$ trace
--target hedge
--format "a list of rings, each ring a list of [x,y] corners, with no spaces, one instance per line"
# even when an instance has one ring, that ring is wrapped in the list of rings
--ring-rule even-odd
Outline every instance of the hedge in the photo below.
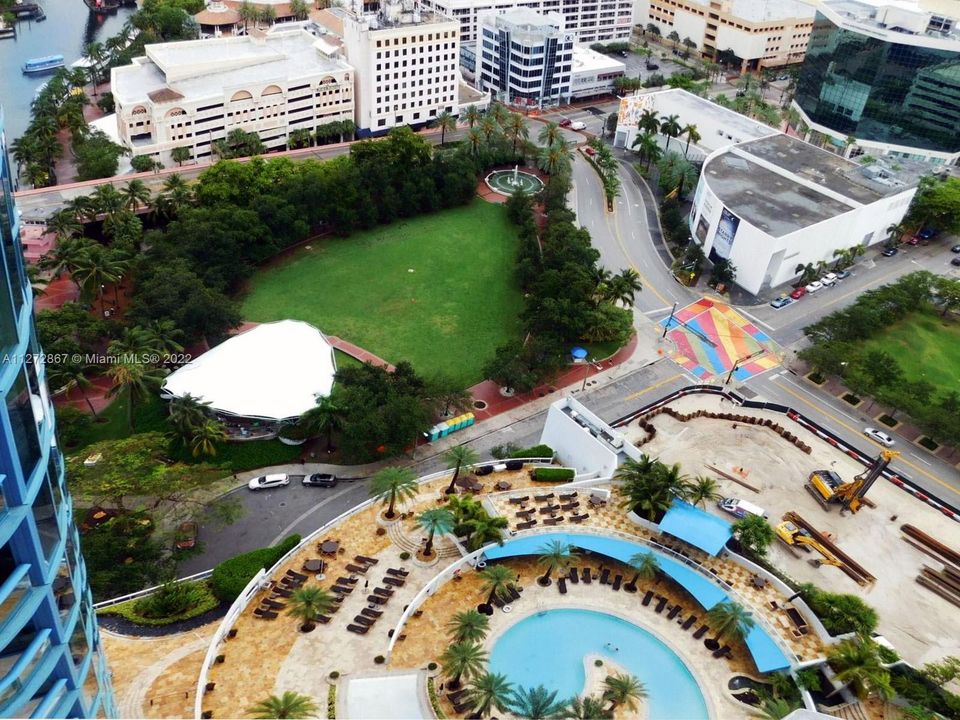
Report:
[[[188,620],[199,616],[219,606],[221,602],[211,591],[206,582],[191,583],[203,590],[206,596],[201,602],[183,613],[166,617],[152,618],[138,614],[136,608],[141,599],[136,599],[117,604],[97,611],[98,615],[115,615],[123,618],[132,623],[143,626],[158,627]]]
[[[254,576],[262,569],[268,569],[302,540],[300,534],[293,534],[282,541],[276,546],[254,550],[226,560],[216,566],[211,577],[211,586],[214,593],[219,599],[229,603],[235,600]]]
[[[443,712],[439,697],[435,687],[434,680],[432,677],[428,677],[427,682],[428,694],[432,708],[438,720],[442,720],[446,717]]]
[[[534,481],[553,482],[564,482],[573,480],[575,477],[575,470],[567,468],[549,468],[539,467],[534,469],[532,478]]]
[[[542,458],[552,458],[554,454],[554,450],[546,444],[541,444],[512,452],[508,458],[515,459]]]

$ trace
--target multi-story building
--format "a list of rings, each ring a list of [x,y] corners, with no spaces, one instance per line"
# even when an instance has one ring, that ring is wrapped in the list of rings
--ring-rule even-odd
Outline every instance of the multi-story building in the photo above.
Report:
[[[146,155],[168,162],[173,148],[188,147],[195,159],[211,156],[211,145],[235,129],[257,133],[268,149],[284,148],[292,130],[314,130],[319,124],[354,119],[354,71],[342,58],[326,54],[324,42],[301,28],[278,28],[264,35],[235,37],[147,45],[144,57],[136,58],[131,65],[111,69],[111,79],[120,140],[135,156]]]
[[[808,129],[821,134],[836,148],[850,154],[890,155],[938,163],[956,163],[960,156],[960,36],[957,19],[931,12],[905,2],[888,3],[883,0],[825,0],[818,8],[807,54],[800,72],[794,103]]]
[[[614,82],[617,78],[626,76],[626,68],[625,64],[605,54],[597,52],[583,45],[575,44],[573,51],[573,63],[570,84],[570,94],[573,99],[586,98],[611,93],[614,89]]]
[[[637,23],[645,27],[652,22],[665,38],[675,31],[681,40],[690,39],[704,56],[712,57],[729,50],[741,61],[741,70],[745,71],[800,62],[804,57],[815,14],[813,6],[799,0],[639,0]]]
[[[108,671],[102,649],[69,495],[65,484],[63,458],[57,446],[53,408],[45,384],[45,372],[34,329],[31,288],[25,274],[18,238],[18,219],[13,202],[10,171],[3,134],[3,118],[0,110],[0,351],[0,519],[0,717],[88,718],[117,716]]]
[[[320,11],[316,21],[330,32],[321,39],[340,44],[348,62],[356,69],[356,123],[360,137],[384,133],[395,127],[404,125],[423,126],[445,111],[455,115],[460,112],[459,36],[457,24],[450,18],[433,12],[423,11],[411,0],[364,3],[356,2],[352,8],[335,7]]]
[[[479,36],[480,17],[490,10],[502,12],[516,8],[525,8],[539,12],[559,12],[564,18],[565,31],[574,33],[578,42],[585,43],[606,42],[618,40],[628,40],[632,32],[634,12],[632,0],[422,0],[422,6],[451,17],[458,21],[460,28],[460,40],[463,47],[473,49]]]
[[[525,8],[520,8],[501,13],[490,12],[481,17],[481,37],[477,42],[477,54],[479,61],[477,76],[477,88],[488,91],[503,102],[517,102],[537,105],[552,104],[569,99],[573,59],[574,35],[563,30],[563,16],[555,12],[542,14]]]

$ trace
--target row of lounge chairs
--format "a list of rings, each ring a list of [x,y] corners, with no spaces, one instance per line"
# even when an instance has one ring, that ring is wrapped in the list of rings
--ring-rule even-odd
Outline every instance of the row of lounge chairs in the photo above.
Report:
[[[366,599],[371,605],[385,606],[393,596],[396,587],[402,587],[405,583],[405,578],[410,572],[402,568],[388,568],[382,582],[389,587],[375,587]],[[346,628],[349,632],[361,635],[365,635],[381,615],[382,611],[371,608],[367,608],[354,618],[354,623],[348,624]]]
[[[513,585],[508,586],[506,597],[502,597],[498,594],[495,594],[492,599],[492,603],[501,609],[507,605],[515,602],[520,599],[521,595],[518,589]]]
[[[557,525],[566,519],[574,523],[580,523],[589,518],[589,513],[573,515],[566,518],[563,516],[547,518],[543,519],[543,523],[549,526],[553,526]],[[538,524],[538,519],[529,519],[524,522],[518,523],[515,527],[516,530],[524,530],[532,528]]]
[[[459,716],[467,713],[474,709],[474,705],[470,698],[470,692],[468,688],[464,688],[447,693],[447,698],[453,706],[455,711]]]

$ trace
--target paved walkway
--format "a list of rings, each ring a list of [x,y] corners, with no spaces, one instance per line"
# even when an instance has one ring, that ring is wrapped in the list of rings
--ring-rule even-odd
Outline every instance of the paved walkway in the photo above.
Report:
[[[335,336],[327,335],[327,339],[333,347],[365,363],[371,363],[378,366],[384,367],[389,372],[394,372],[395,366],[376,355],[354,344]]]

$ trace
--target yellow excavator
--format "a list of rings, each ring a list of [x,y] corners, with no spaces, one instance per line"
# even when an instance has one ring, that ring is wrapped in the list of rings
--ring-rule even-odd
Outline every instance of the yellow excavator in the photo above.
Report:
[[[838,504],[855,513],[865,504],[871,504],[864,498],[867,492],[891,461],[901,454],[885,448],[869,467],[861,474],[856,476],[853,481],[844,483],[837,473],[827,470],[814,470],[809,477],[810,482],[804,486],[827,512],[830,504]]]
[[[829,565],[843,568],[844,563],[835,556],[805,530],[788,521],[776,525],[775,531],[779,539],[790,547],[798,547],[807,552],[814,550],[821,554],[822,559],[809,560],[816,568],[822,565]]]

